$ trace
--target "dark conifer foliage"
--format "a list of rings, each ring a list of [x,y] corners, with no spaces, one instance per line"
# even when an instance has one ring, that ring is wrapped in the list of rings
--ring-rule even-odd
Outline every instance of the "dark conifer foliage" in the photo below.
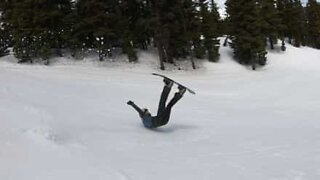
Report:
[[[281,19],[281,25],[280,32],[279,32],[283,38],[287,37],[289,38],[289,42],[291,43],[292,35],[291,35],[289,30],[290,26],[290,17],[292,13],[291,14],[290,0],[277,0],[277,8],[279,12],[279,16]]]
[[[4,1],[1,1],[0,4],[0,57],[7,55],[9,51],[8,52],[9,40],[9,35],[8,28],[5,24],[4,22],[4,18],[5,12],[4,13],[5,7],[6,5]]]
[[[147,50],[151,40],[152,35],[151,16],[152,14],[149,1],[147,0],[143,0],[135,1],[127,0],[127,6],[126,11],[123,11],[125,16],[128,20],[128,22],[132,38],[135,46],[144,50]]]
[[[0,57],[8,54],[8,47],[13,47],[14,55],[22,62],[33,62],[33,60],[43,60],[47,64],[51,56],[63,56],[65,52],[70,52],[76,58],[81,58],[93,52],[98,54],[100,62],[120,52],[126,54],[130,63],[138,61],[137,50],[141,49],[145,50],[156,47],[159,55],[160,68],[165,70],[165,63],[175,64],[180,58],[191,59],[193,68],[197,68],[193,56],[199,59],[207,58],[212,62],[217,62],[219,58],[219,37],[227,35],[225,46],[230,39],[230,44],[234,51],[235,58],[241,63],[251,65],[254,70],[257,65],[264,65],[266,61],[266,45],[270,44],[271,50],[280,38],[282,42],[282,50],[285,50],[285,40],[297,47],[305,44],[320,49],[320,20],[319,4],[314,0],[309,0],[306,9],[302,7],[300,0],[226,0],[226,7],[227,17],[221,19],[214,0],[89,0],[54,0],[2,0],[0,4]]]
[[[184,57],[191,54],[194,49],[195,43],[196,45],[199,41],[201,34],[201,26],[200,28],[201,23],[199,18],[199,14],[196,10],[197,4],[195,3],[191,0],[185,0],[183,4],[182,5],[182,15],[181,26],[182,24],[181,33],[181,40],[184,47],[181,51],[181,56]]]
[[[157,48],[159,53],[160,63],[160,68],[164,70],[164,62],[174,63],[174,57],[178,53],[177,51],[178,41],[180,40],[181,30],[184,26],[181,26],[183,16],[182,0],[175,1],[165,0],[150,0],[153,14],[152,22],[154,27],[154,32],[153,30],[155,44]]]
[[[151,32],[150,25],[150,21],[147,16],[150,16],[150,10],[147,1],[141,1],[123,0],[120,4],[121,14],[120,18],[120,22],[121,22],[117,28],[119,32],[121,45],[124,53],[126,53],[130,62],[137,61],[137,57],[136,53],[135,48],[147,49],[150,41]]]
[[[42,0],[24,0],[22,1],[9,1],[11,5],[7,7],[8,13],[6,14],[7,22],[10,26],[12,30],[12,35],[14,39],[14,52],[17,58],[19,58],[21,62],[31,61],[35,58],[39,58],[43,59],[47,64],[50,56],[54,54],[53,49],[60,49],[60,47],[63,43],[62,38],[65,25],[63,20],[67,12],[68,13],[70,9],[70,5],[69,1],[62,0],[58,1]]]
[[[190,59],[192,64],[193,69],[197,69],[194,61],[194,57],[201,58],[204,56],[204,49],[200,39],[202,34],[201,31],[201,23],[199,13],[196,9],[198,5],[191,0],[185,0],[183,4],[183,19],[182,23],[183,27],[181,36],[183,41],[184,47],[182,50],[181,55],[184,58],[190,55]]]
[[[312,47],[320,49],[320,4],[315,0],[309,0],[307,4],[306,10],[307,22],[307,44],[311,46]]]
[[[75,50],[80,50],[82,56],[89,49],[97,49],[99,55],[99,59],[102,61],[105,55],[111,56],[111,50],[114,45],[119,44],[118,35],[116,27],[119,26],[120,20],[119,22],[120,8],[117,0],[93,0],[89,1],[85,0],[79,0],[76,4],[76,20],[73,26],[71,38]]]
[[[227,0],[226,3],[227,12],[229,16],[230,24],[232,26],[228,27],[231,28],[230,33],[232,42],[231,46],[234,50],[235,58],[241,63],[252,65],[252,69],[255,69],[257,64],[264,65],[266,61],[266,46],[265,37],[262,31],[261,17],[259,15],[259,9],[257,4],[255,0]]]
[[[189,55],[199,58],[205,57],[207,51],[210,62],[211,61],[217,61],[219,56],[218,51],[219,47],[217,38],[219,34],[218,26],[219,16],[213,0],[210,9],[208,3],[203,0],[197,2],[190,0],[180,0],[176,1],[164,0],[157,1],[151,0],[153,16],[152,23],[153,23],[154,31],[153,30],[155,44],[158,49],[161,69],[164,69],[164,62],[173,63],[174,65],[174,59],[184,58]]]
[[[36,46],[36,41],[38,40],[38,36],[41,32],[37,32],[38,28],[35,25],[33,20],[35,16],[34,14],[37,10],[32,1],[24,0],[26,1],[20,2],[13,1],[11,5],[12,5],[10,11],[8,11],[8,19],[13,31],[12,31],[15,42],[14,47],[14,51],[15,55],[21,62],[25,62],[30,61],[37,56],[35,51],[39,49]]]
[[[196,13],[194,7],[194,2],[190,0],[179,0],[175,1],[167,0],[150,0],[153,14],[152,19],[152,24],[154,28],[153,35],[155,44],[158,50],[160,61],[160,68],[164,70],[164,62],[174,63],[174,57],[176,59],[187,55],[192,43],[197,44],[195,45],[197,50],[200,46],[198,41],[200,37],[199,32],[198,26],[194,27],[194,29],[190,28],[190,24],[191,25],[197,24],[196,19]],[[187,41],[192,40],[192,42]],[[195,36],[199,35],[199,37]]]
[[[277,39],[280,38],[279,32],[281,28],[281,20],[279,16],[279,13],[275,6],[275,0],[259,0],[260,11],[259,15],[261,16],[262,24],[262,31],[264,35],[268,38],[269,44],[271,49],[274,49],[274,44],[278,43],[277,42]]]
[[[279,16],[280,22],[278,31],[279,37],[280,38],[282,42],[282,46],[281,47],[282,51],[285,51],[286,49],[285,42],[285,38],[288,37],[288,28],[289,28],[287,23],[288,21],[288,19],[290,19],[287,8],[289,0],[277,0],[276,3],[277,8]]]
[[[210,6],[210,10],[209,8],[209,4],[210,3],[205,0],[200,0],[199,2],[200,6],[201,24],[202,30],[202,34],[204,38],[204,46],[208,54],[208,59],[213,62],[217,62],[219,57],[219,42],[218,38],[219,34],[219,22],[220,16],[218,12],[216,4],[212,0]]]
[[[300,46],[305,44],[305,40],[306,32],[304,27],[305,25],[305,18],[303,8],[300,0],[277,0],[277,5],[279,12],[280,10],[280,14],[282,25],[282,33],[285,35],[283,36],[288,38],[289,43],[297,47],[301,47]]]
[[[292,16],[290,19],[290,25],[289,25],[292,36],[294,42],[293,43],[294,46],[299,47],[302,45],[304,46],[305,44],[306,32],[305,25],[306,25],[304,12],[303,7],[300,0],[293,0],[292,5]]]
[[[0,57],[7,55],[9,53],[8,49],[9,45],[9,36],[6,30],[1,27],[0,28]]]

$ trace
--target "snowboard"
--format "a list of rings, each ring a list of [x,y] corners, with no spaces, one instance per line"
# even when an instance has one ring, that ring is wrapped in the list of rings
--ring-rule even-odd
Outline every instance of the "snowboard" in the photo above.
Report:
[[[178,86],[182,86],[182,87],[186,88],[186,90],[190,93],[194,95],[196,94],[194,91],[178,82],[164,75],[156,73],[152,73],[152,75],[158,76],[169,80],[178,85]]]

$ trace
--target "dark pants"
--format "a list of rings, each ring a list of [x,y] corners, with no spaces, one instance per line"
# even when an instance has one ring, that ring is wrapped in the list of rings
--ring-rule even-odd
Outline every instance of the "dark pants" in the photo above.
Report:
[[[157,116],[153,117],[153,123],[154,127],[157,127],[162,126],[167,124],[170,118],[171,110],[174,105],[182,98],[182,95],[179,93],[175,93],[174,97],[173,97],[167,105],[166,107],[166,104],[169,94],[171,90],[171,87],[164,86],[161,96],[158,108]]]

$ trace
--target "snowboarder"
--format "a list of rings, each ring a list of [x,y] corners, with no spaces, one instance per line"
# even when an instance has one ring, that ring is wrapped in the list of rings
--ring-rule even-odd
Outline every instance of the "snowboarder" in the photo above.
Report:
[[[159,104],[158,111],[156,116],[152,116],[148,109],[142,109],[135,104],[134,102],[130,101],[127,102],[127,104],[132,106],[139,114],[142,120],[144,126],[148,128],[156,128],[167,124],[169,120],[171,112],[172,107],[181,99],[186,91],[186,87],[184,87],[180,85],[178,87],[179,91],[175,93],[174,97],[173,97],[166,107],[166,102],[168,98],[168,96],[174,83],[174,82],[168,79],[164,78],[164,84],[165,84],[162,92]]]

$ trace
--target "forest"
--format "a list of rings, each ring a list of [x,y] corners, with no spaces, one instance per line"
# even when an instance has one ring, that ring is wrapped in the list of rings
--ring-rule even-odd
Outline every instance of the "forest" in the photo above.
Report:
[[[59,56],[63,57],[65,52],[69,52],[76,59],[81,59],[91,52],[95,52],[100,61],[104,61],[119,51],[127,56],[129,62],[139,62],[137,52],[141,50],[147,51],[151,48],[156,48],[159,58],[159,68],[165,70],[165,63],[173,64],[182,59],[190,59],[194,67],[194,61],[201,59],[206,59],[213,63],[219,61],[219,38],[224,38],[224,46],[230,46],[233,50],[235,60],[242,64],[251,66],[253,70],[260,66],[264,66],[267,61],[267,51],[279,48],[284,52],[286,48],[286,42],[296,47],[307,46],[320,49],[320,4],[315,0],[309,0],[304,7],[300,0],[226,0],[226,14],[219,14],[218,8],[214,0],[85,0],[72,1],[68,0],[0,0],[0,56],[6,56],[11,50],[20,63],[33,63],[38,60],[49,66],[51,57]]]

